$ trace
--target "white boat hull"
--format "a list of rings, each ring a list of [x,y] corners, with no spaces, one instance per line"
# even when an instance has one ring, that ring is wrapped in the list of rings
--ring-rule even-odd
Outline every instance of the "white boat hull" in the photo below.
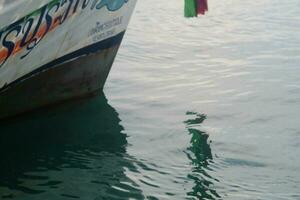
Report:
[[[31,6],[37,6],[36,1],[21,0],[10,0],[0,11],[0,23],[4,24],[7,20],[16,20],[15,22],[2,28],[0,32],[0,119],[28,111],[43,106],[91,94],[102,89],[128,24],[135,5],[136,0],[114,0],[110,1],[102,0],[43,0],[38,4],[39,8],[33,10]],[[20,18],[17,14],[9,15],[9,9],[16,10],[20,9],[18,13],[32,12]],[[8,9],[7,13],[2,11]]]

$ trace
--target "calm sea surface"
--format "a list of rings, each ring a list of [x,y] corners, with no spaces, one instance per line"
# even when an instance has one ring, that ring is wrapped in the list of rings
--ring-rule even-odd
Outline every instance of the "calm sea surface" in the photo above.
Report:
[[[209,14],[200,18],[188,19],[183,18],[183,1],[141,0],[138,4],[130,26],[108,80],[103,94],[93,99],[72,103],[41,112],[34,113],[17,121],[12,121],[0,125],[0,199],[35,200],[67,200],[71,199],[98,200],[146,199],[150,200],[187,199],[262,199],[266,200],[293,199],[300,199],[300,0],[242,0],[211,1]]]

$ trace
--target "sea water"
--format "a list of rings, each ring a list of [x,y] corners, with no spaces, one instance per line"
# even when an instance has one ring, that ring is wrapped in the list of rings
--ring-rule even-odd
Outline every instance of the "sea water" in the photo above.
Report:
[[[186,199],[262,199],[266,200],[293,199],[300,199],[300,0],[281,0],[243,0],[209,1],[209,11],[207,15],[189,19],[183,18],[183,1],[141,0],[138,4],[103,93],[95,98],[70,103],[59,107],[37,112],[16,121],[11,121],[0,125],[0,199],[37,200],[66,200],[71,199],[98,200],[147,199],[151,200]]]

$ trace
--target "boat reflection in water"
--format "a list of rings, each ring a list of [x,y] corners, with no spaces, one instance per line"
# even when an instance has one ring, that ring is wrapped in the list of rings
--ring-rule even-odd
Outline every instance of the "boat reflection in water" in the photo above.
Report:
[[[191,146],[187,149],[186,153],[192,165],[192,172],[188,175],[188,179],[193,180],[195,184],[192,191],[188,192],[187,196],[199,199],[219,199],[221,198],[214,187],[214,181],[218,183],[218,180],[209,175],[209,166],[212,161],[213,163],[213,158],[209,140],[209,136],[206,132],[199,130],[199,126],[206,120],[206,115],[196,113],[192,112],[187,112],[187,116],[190,118],[185,122],[188,131],[191,136],[190,142]]]
[[[52,110],[34,113],[19,120],[3,122],[0,125],[0,199],[45,200],[50,199],[57,199],[61,200],[74,198],[87,199],[128,199],[132,198],[139,199],[143,198],[142,193],[136,184],[126,176],[125,170],[135,170],[134,161],[126,152],[126,135],[118,117],[118,112],[107,103],[106,99],[103,95],[96,98],[61,106]]]

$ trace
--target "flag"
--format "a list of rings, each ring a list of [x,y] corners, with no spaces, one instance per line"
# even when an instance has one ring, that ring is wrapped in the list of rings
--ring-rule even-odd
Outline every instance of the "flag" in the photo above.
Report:
[[[207,10],[208,12],[208,5],[207,0],[196,0],[197,2],[197,14],[199,14],[204,15]]]
[[[197,17],[197,7],[196,0],[185,0],[185,6],[184,13],[185,17]]]

